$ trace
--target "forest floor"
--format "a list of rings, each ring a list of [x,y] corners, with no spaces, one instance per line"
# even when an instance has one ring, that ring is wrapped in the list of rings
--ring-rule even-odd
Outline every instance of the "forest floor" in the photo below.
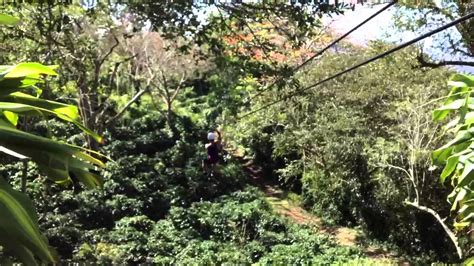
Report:
[[[339,245],[346,246],[357,247],[361,248],[368,257],[377,261],[385,263],[396,263],[400,262],[400,258],[395,254],[375,245],[371,245],[364,243],[362,233],[358,230],[351,228],[339,226],[331,226],[325,225],[322,219],[310,213],[301,207],[295,202],[288,197],[289,193],[281,188],[274,182],[265,178],[262,169],[251,160],[246,159],[238,154],[236,157],[241,163],[244,170],[248,175],[252,184],[258,187],[264,193],[267,200],[272,206],[276,212],[295,223],[314,227],[314,231],[332,236]]]

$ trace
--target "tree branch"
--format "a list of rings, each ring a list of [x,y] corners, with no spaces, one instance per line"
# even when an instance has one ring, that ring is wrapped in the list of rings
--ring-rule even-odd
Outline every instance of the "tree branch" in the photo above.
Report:
[[[458,242],[458,239],[451,229],[444,223],[444,221],[436,211],[430,208],[423,206],[421,206],[416,202],[405,201],[405,205],[406,204],[424,212],[431,214],[439,223],[443,228],[446,233],[449,237],[455,247],[455,248],[460,259],[462,259],[462,250]]]
[[[121,61],[117,62],[114,64],[114,68],[110,77],[109,82],[109,86],[111,87],[115,79],[116,73],[117,75],[118,67],[123,63],[125,63],[133,59],[138,56],[138,54],[134,54],[134,55],[127,58]]]
[[[410,172],[403,168],[395,165],[387,164],[386,165],[386,166],[402,171],[407,175],[407,177],[410,181],[412,185],[415,192],[416,202],[417,204],[419,201],[419,194],[417,186],[415,181],[413,172],[410,171]]]
[[[177,96],[185,80],[185,73],[183,73],[179,83],[178,84],[177,88],[175,90],[170,99],[170,103],[172,103]]]
[[[103,64],[107,58],[111,55],[113,51],[120,43],[118,39],[115,35],[114,33],[113,35],[115,42],[115,43],[103,57],[99,62],[99,66],[103,65]]]
[[[470,66],[474,67],[474,61],[448,61],[450,60],[435,62],[429,62],[424,59],[423,54],[422,56],[421,54],[417,56],[417,59],[421,66],[424,67],[438,68],[438,67],[450,65],[466,66]]]
[[[126,110],[135,102],[145,93],[148,91],[148,87],[138,92],[122,109],[122,110],[109,120],[105,123],[108,125],[115,121],[120,117],[121,117]]]
[[[457,47],[461,47],[462,45],[461,41],[454,42],[456,41],[452,40],[454,39],[448,38],[448,42],[449,42],[451,47],[450,47],[454,52],[459,53],[467,57],[473,57],[474,55],[474,54],[470,53],[469,52]]]

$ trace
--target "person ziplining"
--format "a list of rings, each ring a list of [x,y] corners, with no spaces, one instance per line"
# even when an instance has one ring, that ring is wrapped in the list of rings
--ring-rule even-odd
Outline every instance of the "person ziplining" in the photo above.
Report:
[[[216,168],[219,162],[220,158],[220,153],[222,152],[222,148],[221,135],[220,131],[216,129],[216,131],[214,132],[209,132],[207,135],[208,143],[205,144],[205,148],[207,152],[207,158],[203,160],[202,166],[205,174],[213,176],[217,169]]]

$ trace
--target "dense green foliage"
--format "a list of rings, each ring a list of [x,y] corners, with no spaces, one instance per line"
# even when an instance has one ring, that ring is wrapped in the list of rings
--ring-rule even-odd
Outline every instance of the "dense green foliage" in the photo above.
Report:
[[[317,31],[320,22],[316,15],[329,10],[297,10],[261,5],[223,5],[204,23],[198,22],[186,1],[174,1],[162,6],[146,1],[143,6],[128,4],[109,6],[47,3],[5,7],[4,11],[22,18],[23,22],[17,27],[5,29],[0,35],[3,40],[0,63],[14,65],[26,58],[47,64],[59,64],[59,76],[37,85],[45,99],[78,105],[73,117],[57,115],[16,120],[9,112],[2,114],[19,129],[44,138],[63,139],[84,153],[90,147],[110,157],[103,170],[93,167],[88,177],[97,177],[96,182],[81,184],[74,173],[63,186],[54,177],[71,175],[69,169],[58,174],[45,172],[42,162],[23,164],[8,156],[0,156],[0,187],[8,186],[10,195],[22,189],[21,175],[27,175],[26,194],[34,201],[40,229],[62,262],[187,264],[305,264],[372,263],[361,247],[342,247],[329,235],[282,217],[250,180],[236,154],[242,155],[263,169],[264,180],[294,193],[303,208],[323,219],[326,225],[342,225],[360,229],[368,242],[384,243],[404,260],[457,262],[456,251],[449,233],[454,221],[446,199],[450,191],[439,182],[439,176],[448,177],[448,173],[432,166],[431,152],[449,141],[432,119],[431,112],[447,92],[446,82],[452,70],[420,68],[417,49],[405,50],[242,119],[237,117],[389,48],[390,44],[375,42],[364,48],[343,43],[315,60],[294,76],[289,68],[310,56],[331,37],[331,33]],[[206,155],[205,144],[207,132],[218,127],[223,130],[227,151],[218,169],[212,176],[203,173],[201,164]],[[470,198],[466,198],[453,208],[463,214],[456,220],[470,224]],[[454,241],[469,256],[470,239],[464,230]],[[11,256],[1,236],[0,262],[19,259]],[[286,77],[271,87],[266,87],[282,75]],[[449,180],[463,178],[456,170]],[[84,189],[101,182],[102,189]],[[182,21],[173,27],[162,21]],[[0,142],[11,145],[10,139],[3,138]],[[266,12],[252,12],[253,7],[260,8]],[[447,168],[452,170],[453,162],[448,161]]]
[[[452,253],[445,250],[454,250],[442,228],[431,215],[415,211],[404,204],[405,200],[415,199],[447,216],[449,209],[444,200],[447,195],[438,181],[439,172],[430,170],[430,154],[439,142],[432,130],[435,126],[431,119],[430,112],[435,105],[426,103],[444,94],[449,71],[416,69],[416,51],[409,50],[370,65],[359,71],[347,74],[342,78],[319,87],[310,92],[247,118],[234,130],[233,136],[247,147],[257,160],[267,165],[268,172],[289,188],[301,194],[305,206],[332,223],[362,226],[367,233],[375,238],[395,243],[411,254],[434,251],[438,258],[444,259]],[[300,76],[305,84],[310,84],[362,59],[386,49],[385,45],[374,43],[369,50],[364,51],[358,48],[345,47],[342,53],[325,56]],[[273,100],[270,93],[257,99],[263,103]],[[406,176],[406,171],[413,172],[413,178]]]
[[[474,76],[455,75],[450,80],[450,85],[453,87],[444,103],[444,105],[434,111],[433,116],[435,120],[439,121],[449,117],[450,113],[457,112],[455,118],[446,125],[446,129],[453,132],[455,134],[454,138],[433,153],[434,161],[439,163],[446,164],[441,175],[441,183],[449,181],[454,188],[448,197],[449,201],[452,205],[451,211],[456,211],[457,217],[454,225],[458,230],[468,229],[474,218],[474,194],[473,190],[474,178],[472,160],[472,126],[474,113],[471,111],[474,107],[471,103],[473,99],[472,95],[474,84]]]
[[[88,154],[89,150],[57,141],[50,138],[39,137],[16,128],[20,117],[24,119],[37,116],[47,118],[53,116],[75,125],[99,141],[101,137],[84,127],[80,121],[77,107],[38,98],[43,91],[35,85],[43,81],[41,76],[57,75],[53,67],[35,63],[22,63],[12,66],[4,65],[0,66],[0,138],[0,147],[2,152],[20,160],[32,160],[38,165],[39,169],[55,182],[63,185],[71,183],[73,180],[82,182],[87,188],[94,188],[101,185],[101,177],[91,172],[94,168],[104,166],[103,162]],[[22,262],[33,265],[38,257],[42,263],[52,263],[56,261],[55,252],[48,246],[48,242],[39,230],[36,211],[30,199],[24,194],[13,190],[6,179],[0,179],[0,186],[0,234],[0,243],[8,253],[15,254]],[[2,14],[0,24],[15,25],[19,22],[17,18]],[[25,190],[26,174],[22,178],[22,193]]]
[[[311,261],[320,264],[328,264],[345,261],[356,258],[362,254],[356,249],[339,247],[326,237],[315,235],[312,229],[290,225],[286,222],[272,213],[269,206],[254,189],[243,192],[235,192],[216,199],[212,202],[204,201],[195,203],[187,208],[179,207],[171,207],[168,216],[164,219],[154,222],[146,216],[124,217],[117,222],[112,230],[92,240],[94,244],[84,244],[76,250],[75,259],[88,261],[92,259],[102,262],[147,262],[171,264],[184,264],[243,263],[279,263],[290,264],[307,262]]]
[[[201,174],[197,145],[186,143],[195,143],[197,137],[185,134],[181,137],[189,142],[173,141],[162,128],[166,122],[153,112],[147,115],[134,118],[132,124],[120,126],[108,137],[113,139],[121,138],[104,147],[108,154],[121,159],[109,164],[104,175],[106,179],[103,190],[64,191],[55,185],[43,187],[36,180],[29,183],[28,190],[34,192],[38,210],[42,215],[40,227],[63,259],[101,263],[142,262],[187,264],[192,263],[230,262],[293,263],[312,261],[319,263],[343,262],[361,257],[362,253],[356,249],[340,247],[327,237],[315,234],[313,229],[294,225],[275,214],[259,192],[254,188],[244,188],[244,177],[239,165],[231,160],[222,169],[222,176],[210,177]],[[2,169],[3,176],[16,172],[17,168],[13,165]],[[61,124],[51,130],[67,132]],[[186,132],[205,133],[197,128]],[[140,131],[140,139],[136,138],[135,133]],[[287,252],[292,252],[292,256],[287,256]],[[41,131],[41,125],[36,130]]]

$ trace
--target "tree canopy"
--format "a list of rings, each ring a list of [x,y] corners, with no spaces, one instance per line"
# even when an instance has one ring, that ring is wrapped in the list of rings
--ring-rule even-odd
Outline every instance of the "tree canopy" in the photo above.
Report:
[[[413,45],[298,94],[294,93],[392,48],[395,44],[376,39],[363,47],[344,40],[316,57],[316,53],[339,36],[321,21],[323,17],[352,11],[344,1],[275,1],[175,1],[118,3],[91,1],[21,3],[1,7],[0,102],[0,251],[0,263],[21,262],[28,265],[61,263],[138,264],[309,264],[460,263],[470,263],[472,240],[472,109],[473,77],[442,66],[472,64],[472,19],[444,33],[449,42],[444,59],[432,58]],[[416,32],[434,27],[472,12],[472,4],[465,1],[402,1],[394,6],[398,11],[396,26]],[[208,161],[209,133],[219,129],[224,147],[210,171],[202,165]],[[415,16],[405,17],[409,9]]]

